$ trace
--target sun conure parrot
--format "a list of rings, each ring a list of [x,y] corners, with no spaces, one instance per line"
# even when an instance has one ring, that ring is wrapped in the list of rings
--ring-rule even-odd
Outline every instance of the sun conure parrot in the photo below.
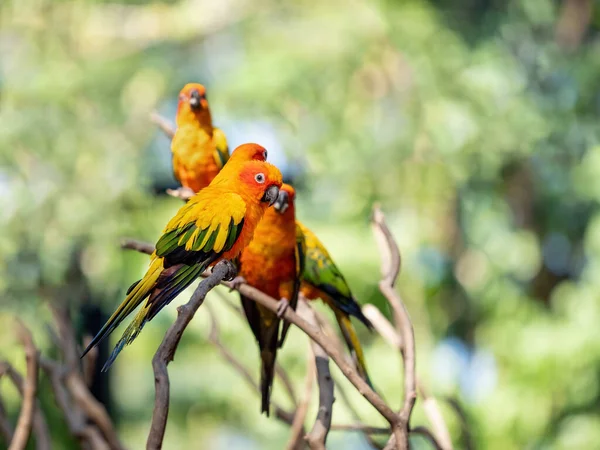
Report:
[[[213,179],[222,168],[229,158],[228,145],[224,134],[219,128],[213,127],[209,105],[207,100],[205,87],[197,83],[188,83],[179,93],[176,121],[177,128],[171,143],[173,169],[175,176],[183,186],[192,189],[195,193],[208,186]]]
[[[257,227],[252,241],[242,252],[238,261],[239,275],[234,282],[245,282],[280,301],[278,315],[242,295],[241,300],[246,317],[259,346],[261,362],[261,376],[260,387],[262,396],[261,411],[269,415],[270,398],[273,381],[277,350],[283,343],[289,324],[283,324],[280,317],[289,304],[294,310],[297,304],[303,258],[299,251],[300,244],[296,242],[296,230],[294,204],[295,191],[291,186],[283,184],[273,208],[267,211]]]
[[[297,225],[304,237],[305,251],[304,268],[302,278],[301,293],[309,300],[321,298],[334,312],[345,341],[352,355],[360,375],[369,385],[373,387],[368,375],[363,351],[354,327],[349,316],[354,316],[370,329],[372,329],[372,325],[362,312],[359,305],[353,296],[347,282],[322,243],[312,231],[297,221]]]
[[[191,198],[168,223],[155,246],[156,250],[151,257],[150,267],[142,279],[131,285],[124,300],[84,351],[84,355],[110,333],[141,303],[146,300],[144,304],[123,334],[103,368],[108,369],[124,346],[131,343],[137,336],[146,322],[150,320],[165,306],[187,287],[208,267],[223,259],[230,260],[236,258],[252,239],[256,228],[267,208],[277,200],[282,178],[280,171],[274,166],[263,161],[247,159],[266,154],[263,148],[255,144],[247,144],[235,150],[231,158],[210,185]]]

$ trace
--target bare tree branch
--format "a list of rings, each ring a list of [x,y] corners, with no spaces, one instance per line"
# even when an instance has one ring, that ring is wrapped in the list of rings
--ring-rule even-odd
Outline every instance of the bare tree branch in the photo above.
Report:
[[[31,434],[33,418],[36,408],[36,398],[38,386],[38,353],[33,342],[32,335],[19,319],[17,322],[17,334],[24,348],[27,365],[26,376],[23,386],[23,400],[21,410],[9,448],[9,450],[21,450],[25,448]]]
[[[86,416],[86,420],[95,424],[106,440],[106,444],[112,449],[119,450],[123,448],[112,422],[105,408],[90,392],[88,386],[80,372],[79,361],[79,352],[76,341],[74,331],[67,307],[50,301],[49,306],[52,312],[58,331],[59,341],[66,367],[62,371],[62,381],[76,404]],[[88,431],[89,442],[94,442],[98,445],[102,445],[95,435],[95,431]],[[92,358],[87,354],[86,359]]]
[[[359,424],[332,424],[330,429],[333,431],[355,431],[364,433],[369,434],[390,434],[391,431],[389,427],[376,427]]]
[[[208,292],[225,279],[232,278],[234,270],[232,264],[227,261],[221,261],[215,265],[210,276],[201,282],[188,302],[178,308],[178,315],[176,320],[167,331],[163,340],[153,358],[152,363],[155,376],[155,402],[151,427],[147,442],[147,449],[158,449],[162,447],[169,409],[170,387],[167,366],[173,359],[182,335],[195,313],[202,304]]]
[[[167,119],[155,111],[150,114],[150,118],[151,122],[158,126],[164,133],[164,134],[171,139],[174,137],[175,131],[175,126]]]
[[[7,415],[3,400],[0,397],[0,434],[4,440],[7,445],[12,439],[14,432],[10,423]]]
[[[64,378],[69,369],[53,361],[42,358],[40,361],[41,366],[48,376],[50,380],[56,403],[63,413],[69,431],[73,436],[77,438],[82,446],[87,445],[93,450],[110,450],[109,445],[95,425],[89,424],[80,407],[71,403],[68,392],[64,384]]]
[[[296,411],[291,427],[290,435],[286,446],[286,450],[297,450],[305,448],[304,435],[305,432],[304,425],[308,408],[312,395],[316,369],[315,364],[315,358],[310,346],[307,355],[307,368],[306,372],[304,393]]]
[[[176,198],[186,201],[188,200],[195,195],[195,193],[191,188],[187,187],[180,187],[176,189],[167,189],[166,192],[169,195]]]
[[[424,401],[423,407],[430,423],[433,428],[433,433],[439,443],[438,445],[444,450],[452,450],[453,446],[448,428],[435,399],[429,395],[423,384],[417,379],[418,389]],[[363,312],[372,323],[376,331],[394,348],[402,351],[402,340],[391,324],[379,310],[372,305],[364,305]]]
[[[454,411],[458,417],[460,421],[461,425],[462,448],[465,450],[473,450],[475,447],[469,428],[467,415],[463,408],[457,399],[450,397],[446,397],[445,400],[450,406]]]
[[[152,255],[155,249],[154,245],[149,243],[133,239],[123,239],[121,242],[121,248],[125,249],[129,249],[133,250],[150,255]]]
[[[206,304],[208,310],[211,322],[211,329],[209,333],[209,342],[216,347],[219,352],[223,357],[241,376],[245,380],[252,390],[258,394],[260,393],[260,388],[249,371],[220,340],[219,335],[219,325],[215,314],[210,304]],[[292,423],[294,415],[293,413],[285,410],[275,402],[271,400],[271,404],[275,407],[275,416],[280,420],[288,424],[288,425]]]
[[[173,345],[177,343],[183,331],[181,325],[189,323],[188,310],[193,304],[193,313],[202,304],[204,297],[197,301],[193,301],[201,286],[199,286],[190,301],[179,309],[186,311],[185,318],[183,312],[179,313],[176,323],[172,325],[153,359],[153,367],[155,367],[155,381],[157,397],[153,419],[153,425],[149,438],[148,446],[162,442],[168,411],[163,408],[168,404],[169,395],[168,375],[166,368],[169,352]],[[378,394],[372,390],[360,376],[356,370],[323,332],[316,327],[309,324],[289,307],[284,313],[283,318],[294,324],[312,339],[319,344],[363,397],[390,423],[392,429],[396,432],[400,419]],[[225,286],[238,291],[250,299],[277,313],[278,301],[245,283],[235,288],[231,283],[221,282]],[[122,243],[122,248],[133,249],[146,253],[154,251],[152,245],[128,240]],[[218,283],[212,279],[210,289]],[[206,272],[200,276],[208,276]]]
[[[328,433],[331,425],[333,404],[335,399],[334,396],[334,385],[329,368],[329,357],[322,347],[312,340],[311,342],[312,353],[314,354],[319,390],[319,407],[317,417],[311,430],[306,437],[309,447],[313,450],[325,450],[325,445]],[[309,324],[316,328],[319,326],[317,319],[311,307],[304,301],[299,301],[298,306],[299,314],[306,319]]]
[[[36,450],[50,450],[50,436],[46,421],[42,413],[38,400],[36,398],[35,403],[35,407],[33,415],[33,422],[32,426],[36,437]],[[5,361],[0,362],[0,377],[6,374],[20,394],[22,398],[25,398],[26,383],[21,375],[7,362]]]
[[[438,404],[435,398],[429,395],[428,391],[425,388],[422,383],[418,382],[418,387],[420,394],[423,399],[423,407],[426,415],[432,427],[433,434],[441,450],[453,450],[452,440],[448,429]]]
[[[400,271],[401,259],[398,247],[385,221],[384,216],[377,204],[373,212],[372,223],[382,257],[382,272],[383,278],[379,284],[380,290],[391,305],[396,323],[403,344],[402,349],[404,364],[404,401],[398,416],[399,420],[394,431],[396,438],[396,445],[399,450],[408,450],[408,435],[410,418],[416,399],[415,351],[414,332],[408,312],[398,293],[394,289],[396,279]]]
[[[443,450],[442,446],[439,443],[429,429],[423,426],[417,426],[412,429],[410,433],[412,434],[416,434],[421,435],[427,439],[433,445],[436,450]]]
[[[349,410],[353,416],[356,423],[348,426],[354,426],[358,430],[364,427],[369,428],[362,424],[362,420],[356,409],[350,400],[345,390],[340,383],[336,379],[335,383],[337,387],[337,391],[341,399]],[[367,431],[363,431],[363,435],[368,442],[371,446],[376,449],[381,449],[384,447],[377,442],[373,438]],[[389,428],[381,428],[387,431],[387,434],[391,433],[391,429]],[[332,430],[336,429],[337,425],[332,425]]]

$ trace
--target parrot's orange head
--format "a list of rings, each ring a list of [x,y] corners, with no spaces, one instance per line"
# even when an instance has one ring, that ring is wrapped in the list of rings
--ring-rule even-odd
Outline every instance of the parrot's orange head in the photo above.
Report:
[[[177,121],[178,125],[195,120],[199,120],[202,125],[212,126],[208,101],[206,97],[206,89],[202,84],[196,83],[187,83],[180,92],[178,98]]]
[[[246,162],[254,160],[261,161],[266,161],[268,152],[265,148],[257,144],[251,143],[247,143],[239,146],[234,150],[229,159],[228,163],[235,162]]]
[[[282,185],[279,191],[278,197],[273,206],[276,211],[281,214],[285,214],[287,212],[293,215],[294,209],[295,191],[293,187],[287,184],[282,184]]]
[[[261,161],[251,161],[244,164],[239,173],[239,179],[245,188],[244,191],[252,198],[257,201],[264,202],[273,205],[278,198],[279,190],[282,184],[282,175],[278,168],[269,163]]]

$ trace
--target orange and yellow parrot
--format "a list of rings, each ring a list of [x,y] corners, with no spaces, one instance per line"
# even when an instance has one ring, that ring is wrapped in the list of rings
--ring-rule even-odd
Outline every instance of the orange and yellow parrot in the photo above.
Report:
[[[177,129],[173,137],[171,145],[174,175],[183,186],[192,189],[195,193],[208,186],[223,167],[229,158],[228,145],[224,134],[219,128],[213,127],[209,105],[207,100],[205,87],[197,83],[189,83],[180,91],[176,119]]]
[[[349,316],[354,316],[370,329],[372,329],[372,325],[362,312],[359,305],[353,296],[347,282],[322,243],[313,232],[299,222],[297,222],[299,229],[304,237],[305,253],[304,270],[302,276],[301,293],[309,300],[320,298],[333,310],[345,341],[352,355],[360,375],[369,385],[373,387],[368,375],[363,351],[354,327]]]
[[[137,307],[145,300],[144,304],[123,334],[103,368],[107,370],[123,348],[135,339],[145,324],[187,287],[208,267],[223,259],[230,260],[236,258],[252,239],[256,228],[267,208],[277,200],[282,178],[280,171],[273,165],[253,158],[266,156],[266,150],[255,144],[247,144],[235,150],[227,164],[208,186],[190,199],[169,222],[155,246],[156,250],[151,257],[150,267],[142,279],[136,282],[130,287],[124,300],[84,351],[84,355],[108,335]]]
[[[238,262],[240,276],[233,282],[245,282],[280,301],[279,312],[276,314],[242,295],[241,300],[246,317],[259,346],[261,362],[261,378],[260,385],[262,397],[261,411],[269,415],[269,407],[277,350],[283,343],[289,324],[282,324],[280,317],[289,304],[294,310],[297,304],[303,260],[297,241],[294,206],[295,191],[291,186],[283,184],[273,208],[268,210],[257,227],[252,241],[242,252]]]

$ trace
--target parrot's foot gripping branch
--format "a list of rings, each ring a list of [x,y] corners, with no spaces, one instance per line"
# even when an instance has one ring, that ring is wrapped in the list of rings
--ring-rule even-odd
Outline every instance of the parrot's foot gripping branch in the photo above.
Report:
[[[247,284],[247,280],[242,276],[236,276],[230,283],[231,287],[229,291],[230,292],[235,291],[233,290],[238,290],[241,285],[243,284]]]
[[[277,311],[277,317],[281,319],[284,315],[286,310],[287,310],[290,305],[289,301],[285,298],[281,298],[278,304]]]

